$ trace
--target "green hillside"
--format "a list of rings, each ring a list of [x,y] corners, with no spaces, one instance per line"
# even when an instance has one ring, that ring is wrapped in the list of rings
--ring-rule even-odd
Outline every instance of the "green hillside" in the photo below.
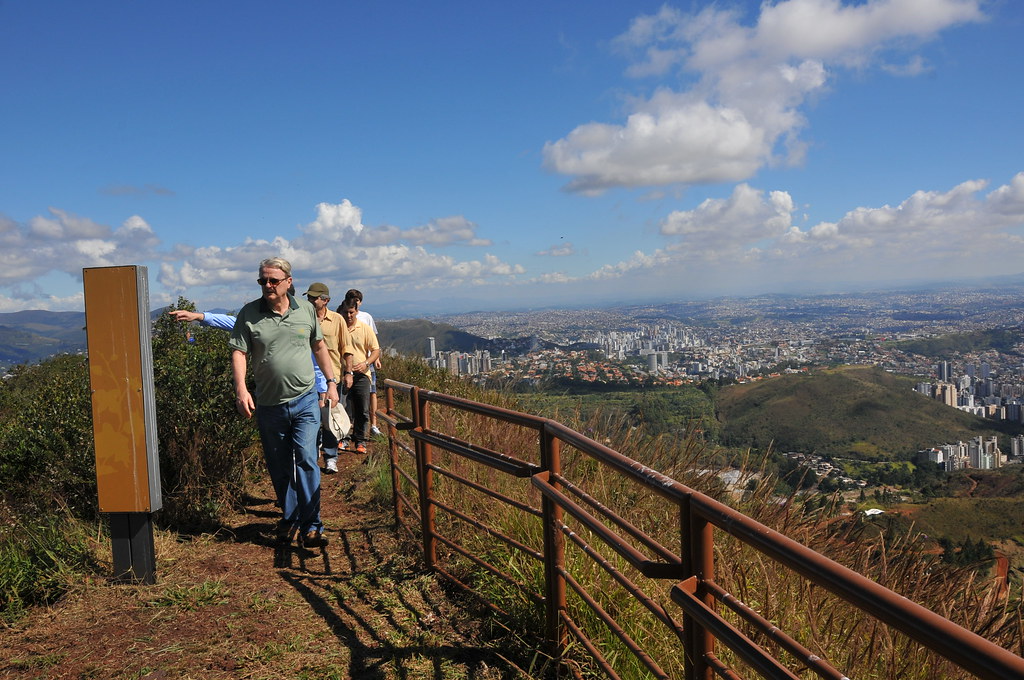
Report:
[[[378,322],[378,339],[382,348],[393,348],[404,355],[425,356],[427,337],[435,337],[435,346],[438,351],[449,351],[456,350],[466,352],[485,348],[487,340],[463,331],[451,325],[434,323],[424,319],[413,319],[390,322]]]
[[[85,318],[83,312],[53,312],[41,310],[27,310],[17,312],[0,314],[0,365],[9,365],[34,362],[57,353],[66,352],[72,353],[84,350],[86,345],[86,339],[84,327]]]
[[[1011,354],[1019,354],[1017,346],[1021,341],[1021,328],[989,329],[964,333],[950,334],[935,338],[903,341],[895,344],[901,350],[926,356],[947,359],[971,352],[978,352],[992,349]]]
[[[891,374],[877,368],[848,366],[721,388],[717,405],[724,444],[761,449],[771,444],[775,450],[790,450],[864,459],[908,459],[918,450],[939,444],[983,436],[1018,434],[1024,432],[1020,424],[987,420],[961,412],[912,391],[915,379]]]
[[[535,336],[512,338],[485,338],[462,331],[451,325],[432,322],[424,319],[413,319],[390,322],[378,322],[378,339],[383,349],[392,348],[402,354],[421,356],[425,354],[427,346],[427,338],[434,337],[437,352],[456,351],[461,352],[488,351],[495,355],[505,352],[511,355],[521,355],[531,351],[558,346]],[[585,343],[565,347],[569,349],[583,349],[593,346]]]

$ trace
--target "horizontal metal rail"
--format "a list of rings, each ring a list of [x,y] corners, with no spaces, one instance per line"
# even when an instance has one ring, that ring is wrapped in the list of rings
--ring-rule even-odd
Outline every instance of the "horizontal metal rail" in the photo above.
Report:
[[[483,494],[507,504],[525,513],[538,517],[542,516],[542,512],[527,504],[500,493],[441,467],[431,464],[430,469],[446,477],[454,480],[465,486],[473,489]]]
[[[633,640],[565,566],[565,539],[612,575],[615,582],[681,637],[687,679],[739,678],[715,653],[715,643],[724,645],[764,678],[796,678],[806,670],[828,680],[843,680],[842,673],[719,586],[715,579],[714,530],[726,533],[791,571],[981,678],[995,680],[1024,677],[1024,659],[710,497],[557,422],[386,379],[388,431],[394,447],[406,435],[415,446],[416,481],[403,474],[419,496],[409,500],[395,489],[396,517],[401,518],[398,508],[421,508],[418,517],[427,565],[447,574],[437,555],[436,542],[475,560],[453,537],[439,537],[434,524],[433,507],[440,507],[455,517],[464,513],[434,497],[433,474],[442,474],[481,492],[485,487],[432,462],[434,447],[514,479],[526,479],[543,500],[544,550],[525,547],[527,553],[544,558],[544,600],[548,623],[545,633],[552,658],[562,659],[569,634],[577,638],[600,669],[613,678],[617,672],[570,614],[566,598],[569,589],[658,677],[667,677],[637,641]],[[566,445],[679,508],[679,553],[672,552],[627,519],[574,484],[561,467],[559,450]],[[431,427],[431,404],[518,427],[534,435],[540,463],[529,462]],[[617,570],[610,561],[569,527],[570,521],[582,527],[646,578],[671,580],[668,597],[684,614],[682,627],[636,583]],[[790,669],[717,612],[718,606],[728,608],[750,631],[775,645],[801,665]],[[510,511],[538,510],[490,489],[490,495],[509,504]],[[407,395],[410,415],[398,413],[393,405],[395,393]]]

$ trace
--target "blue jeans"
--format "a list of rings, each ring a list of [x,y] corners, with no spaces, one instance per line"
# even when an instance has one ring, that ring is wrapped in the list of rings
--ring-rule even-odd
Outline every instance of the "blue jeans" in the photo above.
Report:
[[[272,406],[257,406],[256,417],[267,467],[282,513],[282,524],[296,526],[303,533],[313,529],[321,531],[323,527],[320,518],[320,470],[317,463],[318,454],[316,438],[320,423],[317,392],[311,391],[283,404]]]

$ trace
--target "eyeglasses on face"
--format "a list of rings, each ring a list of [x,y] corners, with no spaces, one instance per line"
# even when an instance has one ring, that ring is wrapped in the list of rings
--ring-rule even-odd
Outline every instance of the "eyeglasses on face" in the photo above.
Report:
[[[282,279],[267,277],[262,277],[257,279],[257,283],[261,286],[269,285],[272,286],[276,286],[282,282],[286,280],[286,278],[280,278]]]
[[[313,302],[319,299],[325,301],[329,300],[328,296],[321,295],[319,296],[311,295],[307,295],[307,299],[309,302]]]

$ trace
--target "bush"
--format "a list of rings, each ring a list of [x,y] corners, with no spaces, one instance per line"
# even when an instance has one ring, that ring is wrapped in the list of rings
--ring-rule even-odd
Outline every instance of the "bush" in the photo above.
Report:
[[[235,504],[244,492],[250,464],[259,459],[255,423],[238,415],[234,407],[234,394],[226,331],[177,322],[167,315],[161,315],[153,325],[153,359],[164,509],[161,523],[178,528],[213,528],[225,508]],[[195,305],[180,297],[177,308],[193,310]]]
[[[89,380],[86,358],[80,355],[61,355],[38,364],[17,366],[0,389],[0,479],[4,480],[2,496],[19,515],[46,514],[58,503],[64,506],[76,517],[95,518],[97,513],[95,468]]]

